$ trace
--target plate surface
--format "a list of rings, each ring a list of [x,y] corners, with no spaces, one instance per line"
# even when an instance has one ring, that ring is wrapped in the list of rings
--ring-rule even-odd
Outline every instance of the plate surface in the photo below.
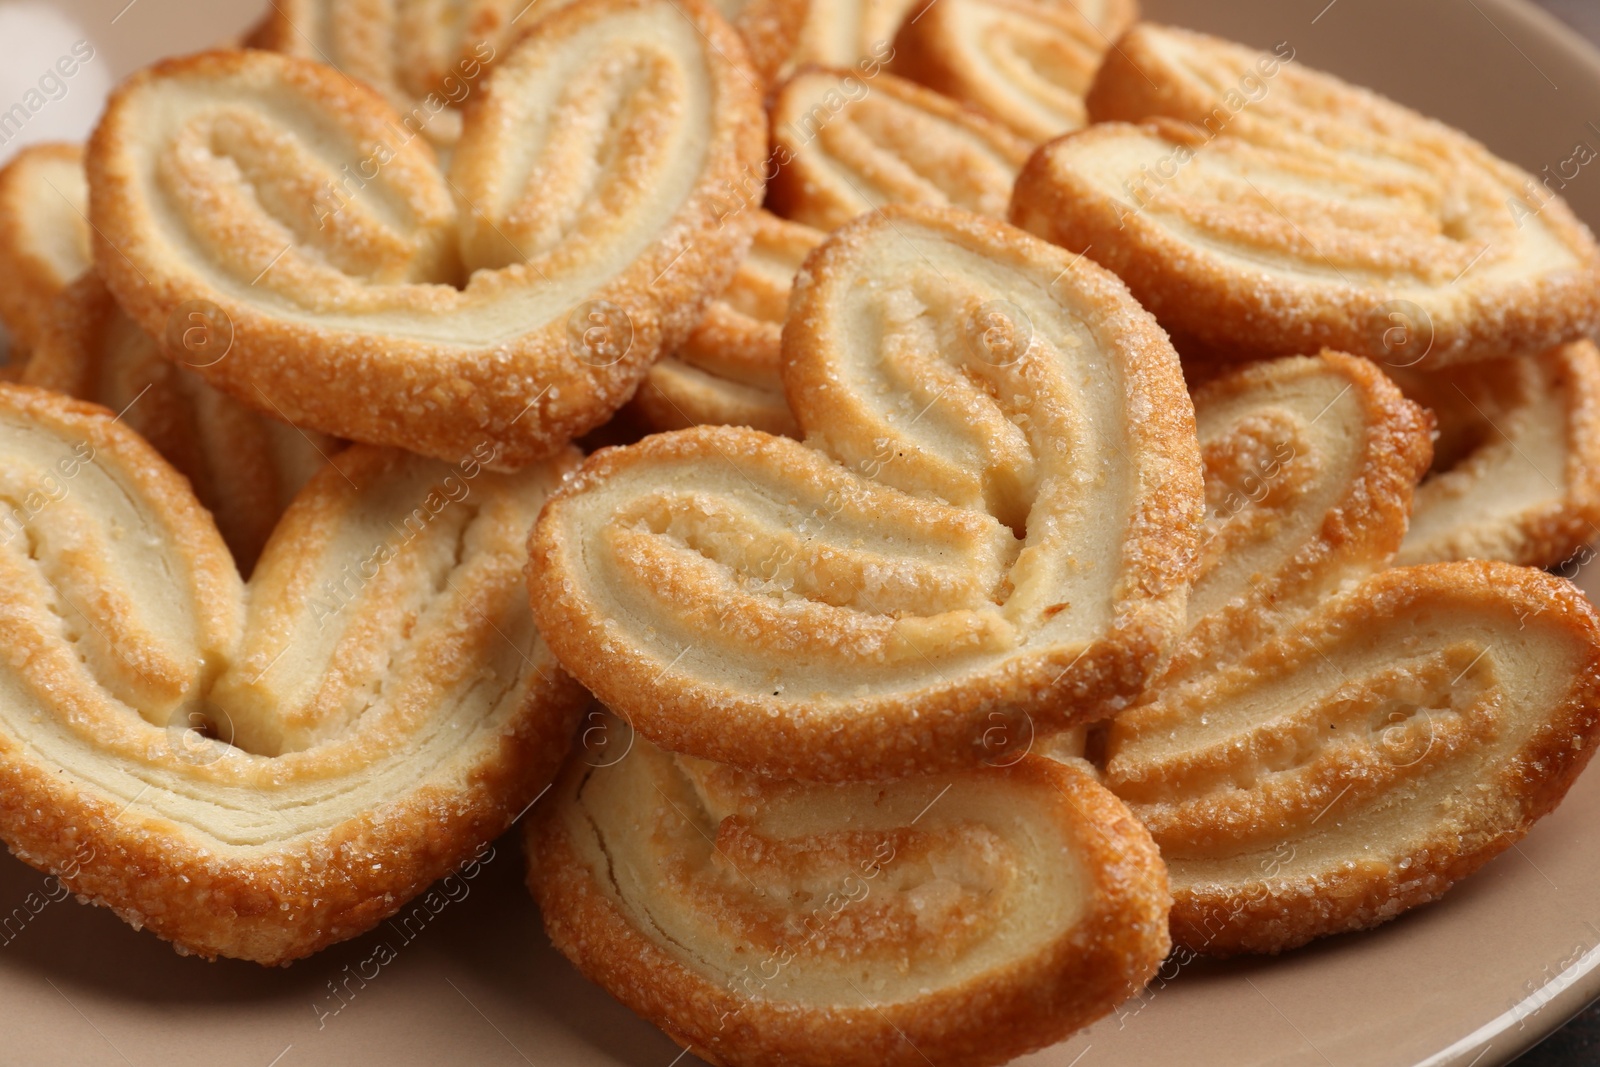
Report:
[[[43,875],[0,856],[0,1061],[19,1064],[103,1063],[293,1067],[304,1064],[539,1064],[666,1066],[697,1062],[576,974],[550,949],[522,885],[520,847],[509,837],[456,901],[405,928],[392,924],[280,972],[232,961],[213,964],[177,957],[163,941],[131,930],[106,911],[50,899]],[[1278,959],[1171,966],[1142,997],[1065,1044],[1018,1062],[1040,1067],[1120,1067],[1124,1065],[1491,1067],[1512,1058],[1600,992],[1600,840],[1600,770],[1591,770],[1532,835],[1440,902],[1369,934],[1334,938]],[[1148,15],[1269,47],[1288,40],[1301,58],[1458,125],[1532,172],[1557,174],[1578,145],[1600,146],[1600,63],[1572,32],[1514,0],[1144,0]],[[57,0],[0,4],[0,110],[22,100],[51,62],[82,38],[94,43],[95,58],[0,142],[0,158],[29,140],[83,137],[112,81],[154,57],[205,47],[246,27],[262,5],[255,0]],[[1581,171],[1562,191],[1592,226],[1600,227],[1600,176]],[[9,918],[32,894],[46,905],[23,923]],[[1592,596],[1600,592],[1600,568],[1578,576]]]

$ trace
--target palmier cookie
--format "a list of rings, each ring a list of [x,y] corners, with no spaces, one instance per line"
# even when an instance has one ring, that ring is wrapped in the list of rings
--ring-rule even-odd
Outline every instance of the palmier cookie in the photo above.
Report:
[[[58,296],[40,340],[22,376],[23,382],[104,405],[156,448],[189,481],[200,504],[211,513],[242,574],[248,576],[283,511],[305,483],[343,444],[316,431],[303,431],[250,409],[207,385],[189,366],[225,356],[227,341],[201,311],[193,311],[172,330],[180,346],[189,344],[176,362],[163,358],[155,342],[119,309],[96,274],[90,271]]]
[[[1167,328],[1235,359],[1314,351],[1324,346],[1425,369],[1466,361],[1534,354],[1583,337],[1600,324],[1600,248],[1560,198],[1465,135],[1363,90],[1288,62],[1293,50],[1259,53],[1206,36],[1142,24],[1129,32],[1109,56],[1088,99],[1094,126],[1040,148],[1018,178],[1011,220],[1114,269]]]
[[[1170,899],[1161,862],[1147,834],[1083,763],[1027,755],[1010,764],[888,784],[824,785],[771,780],[661,750],[612,719],[584,731],[616,735],[592,751],[578,751],[528,830],[529,880],[555,947],[613,995],[707,1061],[734,1067],[758,1064],[988,1065],[1051,1044],[1108,1012],[1151,978],[1169,948],[1165,919]]]
[[[548,504],[532,536],[531,597],[541,630],[569,671],[647,736],[664,747],[779,777],[825,780],[881,779],[980,762],[994,736],[1040,735],[1107,715],[1140,691],[1180,625],[1203,496],[1189,403],[1168,341],[1112,275],[995,221],[944,209],[892,208],[857,220],[822,243],[799,274],[783,336],[784,391],[807,444],[743,429],[703,426],[596,453]]]
[[[1109,45],[1137,18],[1135,0],[1088,0],[1080,5],[1069,0],[925,0],[902,25],[894,43],[893,71],[972,106],[1000,121],[1021,138],[1035,144],[1083,126],[1086,122],[1085,97]]]
[[[0,718],[0,836],[24,862],[58,875],[72,891],[175,943],[181,952],[281,964],[372,928],[504,830],[557,770],[580,711],[579,693],[550,658],[525,609],[523,537],[567,459],[498,475],[471,458],[450,466],[393,450],[350,448],[311,481],[288,510],[246,588],[212,522],[180,476],[134,433],[102,408],[28,387],[0,385],[0,471],[8,504],[0,546],[0,646],[6,649]]]
[[[1585,340],[1530,358],[1487,361],[1431,372],[1389,370],[1408,395],[1434,412],[1440,429],[1432,471],[1419,487],[1409,529],[1397,561],[1406,564],[1469,558],[1495,559],[1539,567],[1580,560],[1574,555],[1600,536],[1600,352]]]
[[[232,325],[231,354],[197,370],[214,386],[297,425],[453,460],[488,440],[502,468],[533,461],[606,420],[632,393],[660,351],[675,349],[732,274],[749,240],[748,212],[721,218],[715,194],[763,155],[760,98],[736,34],[700,0],[597,0],[560,9],[505,54],[473,101],[447,179],[378,98],[325,66],[263,52],[213,53],[167,62],[137,75],[114,94],[88,156],[98,266],[119,303],[149,332],[160,334],[175,311],[205,300]]]
[[[22,149],[0,172],[0,318],[12,342],[12,361],[36,347],[55,296],[90,267],[87,191],[83,170],[81,148],[73,144],[36,144]]]
[[[757,209],[753,243],[728,288],[716,299],[681,349],[652,367],[634,402],[654,429],[668,430],[703,424],[743,425],[774,434],[797,436],[798,432],[783,395],[779,371],[780,339],[793,278],[808,253],[822,240],[823,234],[807,226],[791,222]]]
[[[267,12],[245,41],[248,46],[326,63],[376,89],[393,105],[406,127],[445,150],[456,143],[462,131],[461,107],[481,85],[482,79],[506,46],[516,12],[511,0],[446,0],[442,4],[396,0],[271,0]],[[519,16],[524,28],[535,20],[526,14]]]
[[[1201,615],[1145,701],[1115,718],[1106,737],[1106,781],[1150,828],[1172,872],[1174,940],[1200,952],[1278,951],[1326,934],[1372,926],[1439,895],[1514,841],[1562,796],[1594,744],[1600,629],[1587,602],[1570,584],[1538,571],[1501,564],[1460,563],[1378,570],[1400,544],[1409,479],[1427,465],[1427,420],[1361,361],[1324,355],[1321,360],[1284,360],[1246,370],[1199,391],[1195,398],[1210,499],[1232,498],[1209,514],[1207,531],[1244,559],[1203,573],[1192,600],[1198,610],[1231,594],[1228,604]],[[1319,440],[1307,431],[1331,422],[1351,439],[1345,447]]]
[[[849,70],[807,69],[794,76],[779,90],[771,111],[774,158],[778,165],[768,188],[767,205],[779,214],[822,230],[833,230],[860,213],[892,204],[947,206],[1003,218],[1016,174],[1028,156],[1028,145],[998,123],[931,90],[881,71],[869,79]]]

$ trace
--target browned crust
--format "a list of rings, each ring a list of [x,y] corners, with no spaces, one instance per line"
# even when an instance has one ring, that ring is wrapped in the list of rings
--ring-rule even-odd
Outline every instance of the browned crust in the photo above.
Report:
[[[1586,651],[1563,701],[1547,713],[1546,723],[1513,760],[1482,768],[1488,790],[1484,798],[1464,798],[1479,820],[1465,833],[1447,833],[1417,849],[1407,870],[1372,863],[1364,870],[1328,870],[1310,881],[1262,879],[1248,883],[1179,890],[1171,917],[1175,942],[1211,955],[1281,952],[1322,936],[1376,926],[1416,906],[1430,902],[1524,836],[1533,823],[1554,809],[1591,758],[1600,726],[1600,623],[1584,595],[1568,582],[1539,571],[1498,562],[1469,561],[1396,568],[1369,579],[1355,600],[1336,607],[1321,628],[1389,618],[1418,601],[1443,595],[1469,605],[1488,606],[1540,626],[1559,628]]]
[[[1168,681],[1185,671],[1215,665],[1220,650],[1249,648],[1283,626],[1283,612],[1318,588],[1331,589],[1343,578],[1357,577],[1389,563],[1405,537],[1415,486],[1431,463],[1433,420],[1428,412],[1405,398],[1397,386],[1370,361],[1327,350],[1314,358],[1287,358],[1249,365],[1198,387],[1193,395],[1197,411],[1227,399],[1267,392],[1273,384],[1305,375],[1332,373],[1346,380],[1362,407],[1363,425],[1351,428],[1362,439],[1360,468],[1317,525],[1315,535],[1295,552],[1278,573],[1257,576],[1248,595],[1193,623],[1163,675]]]
[[[196,843],[159,816],[131,814],[126,805],[109,803],[94,787],[37,762],[23,739],[0,736],[0,835],[19,860],[60,877],[74,893],[176,944],[181,952],[214,958],[220,954],[270,965],[285,964],[370,929],[503,832],[559,768],[584,699],[576,684],[556,669],[530,686],[525,703],[502,734],[469,765],[455,768],[448,783],[420,789],[340,824],[287,841],[268,854],[246,860]],[[212,523],[183,480],[147,443],[95,405],[29,387],[0,385],[0,406],[91,442],[98,461],[115,463],[159,513],[193,559],[197,587],[215,600],[205,609],[220,611],[232,565]],[[389,461],[382,450],[358,448],[344,453],[308,489]]]
[[[592,768],[576,760],[568,765],[555,797],[527,827],[528,881],[555,947],[623,1004],[711,1063],[747,1065],[823,1065],[864,1062],[920,1067],[929,1062],[962,1067],[996,1064],[1053,1043],[1111,1011],[1153,976],[1169,946],[1159,924],[1168,899],[1165,871],[1145,828],[1085,768],[1028,756],[1010,769],[979,770],[1039,784],[1040,805],[1050,805],[1072,838],[1085,875],[1093,881],[1093,910],[1076,928],[1052,943],[1039,945],[1036,956],[964,987],[931,990],[914,1001],[853,1008],[748,998],[675,960],[625,917],[598,873],[581,862],[563,825],[571,800]]]
[[[767,185],[767,207],[777,214],[823,230],[834,230],[859,213],[855,206],[830,195],[815,181],[820,169],[813,161],[815,138],[801,136],[795,122],[805,123],[805,99],[799,88],[802,81],[824,74],[840,82],[850,81],[866,86],[865,100],[873,94],[883,94],[981,140],[993,152],[1014,168],[1023,166],[1031,146],[986,114],[916,83],[881,70],[870,74],[860,71],[806,65],[776,90],[771,110],[772,159],[778,164]],[[846,120],[849,107],[846,103],[822,122]]]
[[[161,63],[134,76],[114,93],[88,151],[96,262],[120,304],[148,331],[159,335],[172,311],[187,299],[210,298],[235,326],[231,355],[199,370],[208,382],[251,406],[270,410],[294,424],[453,460],[487,441],[499,446],[497,465],[515,467],[555,453],[566,442],[603,423],[631,396],[655,359],[685,338],[710,299],[729,279],[750,236],[746,219],[726,216],[717,190],[737,186],[742,173],[759,169],[764,139],[759,93],[738,35],[701,0],[674,0],[723,59],[710,64],[716,102],[708,161],[694,190],[661,237],[624,271],[591,295],[619,306],[633,323],[633,344],[623,359],[604,369],[580,367],[567,352],[566,322],[551,323],[504,346],[472,348],[304,326],[216,292],[169,267],[152,244],[129,147],[140,139],[137,102],[141,88],[158,79],[234,75],[270,64],[272,75],[326,101],[329,108],[377,123],[395,121],[389,107],[365,89],[320,64],[262,53],[215,52]],[[599,0],[562,9],[539,23],[541,39],[650,0]],[[546,386],[531,405],[526,385],[530,374]],[[493,91],[492,80],[469,103],[482,108]]]
[[[51,304],[64,285],[74,279],[59,277],[55,266],[35,247],[33,231],[41,206],[32,200],[26,173],[37,165],[52,163],[82,166],[83,150],[78,144],[46,143],[25,147],[0,172],[0,318],[14,343],[13,362],[18,348],[24,352],[36,347],[46,324]]]

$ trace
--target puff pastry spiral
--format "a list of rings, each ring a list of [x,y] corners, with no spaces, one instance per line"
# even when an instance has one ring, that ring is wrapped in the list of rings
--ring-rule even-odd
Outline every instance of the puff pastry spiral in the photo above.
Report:
[[[596,453],[547,506],[533,535],[533,608],[555,653],[598,697],[663,746],[782,777],[835,780],[887,777],[980,761],[995,721],[1028,718],[1040,734],[1104,716],[1139,691],[1180,624],[1202,494],[1189,404],[1170,345],[1113,276],[994,221],[949,210],[892,208],[856,221],[821,244],[800,273],[783,336],[785,393],[807,444],[740,429],[699,427]]]
[[[559,767],[580,707],[579,694],[540,642],[525,607],[523,537],[566,460],[504,476],[470,461],[450,466],[391,450],[353,447],[312,480],[287,511],[246,588],[213,524],[181,478],[143,440],[101,408],[31,388],[0,385],[0,520],[0,836],[25,862],[60,874],[70,889],[193,953],[282,964],[369,929],[504,830]]]
[[[668,753],[639,738],[625,757],[573,761],[529,832],[529,880],[555,946],[615,996],[709,1061],[727,1064],[995,1064],[1056,1041],[1110,1010],[1149,979],[1167,951],[1165,875],[1149,836],[1083,764],[1026,756],[1013,765],[882,785],[821,785],[774,781]]]
[[[1325,346],[1417,369],[1512,355],[1532,355],[1580,339],[1600,325],[1600,248],[1560,198],[1465,135],[1375,95],[1291,62],[1292,49],[1263,53],[1187,31],[1142,24],[1125,35],[1102,68],[1089,97],[1090,116],[1100,124],[1041,148],[1018,178],[1012,221],[1112,268],[1169,330],[1195,338],[1223,358],[1237,359],[1315,351]]]
[[[661,350],[676,347],[736,266],[749,238],[746,216],[719,217],[713,192],[759,164],[763,140],[758,89],[735,31],[698,0],[598,0],[557,10],[503,56],[473,101],[446,178],[423,141],[407,137],[388,105],[328,67],[262,52],[212,53],[164,63],[133,77],[115,94],[91,144],[88,161],[98,267],[121,305],[148,331],[158,335],[179,305],[206,300],[232,320],[234,352],[198,372],[241,401],[328,433],[454,460],[488,440],[503,468],[533,461],[607,419],[629,397]]]
[[[1173,939],[1193,950],[1217,954],[1279,951],[1327,934],[1373,926],[1436,897],[1513,843],[1560,800],[1593,751],[1600,710],[1600,620],[1572,584],[1539,571],[1500,563],[1463,562],[1383,569],[1400,545],[1412,481],[1427,466],[1429,422],[1366,362],[1327,354],[1319,360],[1281,360],[1226,377],[1195,394],[1210,505],[1204,544],[1222,542],[1230,552],[1201,573],[1191,603],[1198,616],[1168,670],[1141,704],[1116,717],[1106,736],[1106,782],[1149,827],[1171,871]]]
[[[1397,369],[1389,371],[1408,395],[1434,412],[1440,430],[1432,473],[1418,488],[1409,530],[1396,561],[1406,564],[1469,558],[1498,559],[1531,567],[1583,562],[1583,547],[1600,537],[1600,352],[1586,340],[1530,358],[1487,361],[1427,373]]]
[[[793,77],[779,90],[772,109],[774,156],[780,165],[768,188],[768,203],[776,213],[822,230],[833,230],[858,214],[892,204],[947,206],[1003,218],[1013,182],[1028,153],[1028,145],[1000,124],[926,88],[883,72],[868,80],[852,70],[807,69]]]

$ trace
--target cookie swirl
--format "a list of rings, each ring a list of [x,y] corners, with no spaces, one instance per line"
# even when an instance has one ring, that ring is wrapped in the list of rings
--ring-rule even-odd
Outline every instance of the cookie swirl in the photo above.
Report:
[[[429,151],[379,99],[325,66],[260,52],[208,54],[165,63],[135,76],[116,93],[90,147],[91,215],[100,233],[96,262],[117,299],[146,330],[157,334],[185,301],[209,300],[233,323],[234,353],[199,370],[212,384],[298,425],[454,460],[488,440],[504,467],[530,462],[604,420],[629,397],[662,348],[676,347],[732,272],[749,237],[744,217],[719,218],[714,193],[761,159],[760,99],[736,34],[710,9],[660,0],[608,0],[558,10],[505,55],[473,102],[447,178]]]
[[[577,692],[540,643],[524,604],[522,538],[564,465],[550,462],[507,476],[472,463],[445,465],[396,451],[357,446],[313,478],[286,513],[247,587],[184,479],[105,409],[24,386],[0,386],[0,497],[5,504],[0,550],[0,644],[10,651],[0,669],[0,836],[24,862],[59,874],[71,890],[193,953],[280,964],[371,928],[502,831],[558,767],[578,711]]]
[[[1150,828],[1172,873],[1174,939],[1195,952],[1276,952],[1328,934],[1373,926],[1438,896],[1516,840],[1559,801],[1585,762],[1600,725],[1600,621],[1576,588],[1543,572],[1499,563],[1459,563],[1390,568],[1404,536],[1415,481],[1429,465],[1432,420],[1368,361],[1328,353],[1255,365],[1213,381],[1194,393],[1209,504],[1188,634],[1140,703],[1118,715],[1104,734],[1105,781]]]
[[[1261,54],[1214,38],[1145,24],[1127,33],[1098,75],[1088,103],[1097,125],[1040,149],[1019,177],[1012,208],[1012,221],[1114,269],[1163,324],[1233,360],[1332,348],[1380,360],[1404,359],[1419,369],[1538,352],[1582,338],[1600,323],[1600,249],[1564,202],[1463,134],[1366,91],[1290,63],[1292,50]]]
[[[894,208],[851,224],[818,247],[799,276],[783,336],[785,393],[807,444],[733,428],[700,427],[597,453],[548,505],[533,535],[532,601],[542,630],[560,658],[596,695],[663,746],[781,777],[834,780],[886,777],[981,761],[996,718],[1042,734],[1103,716],[1139,691],[1180,623],[1201,496],[1188,403],[1170,346],[1113,277],[994,222],[948,210]]]
[[[445,150],[456,143],[462,131],[460,108],[504,47],[516,13],[507,0],[279,0],[272,0],[269,10],[247,39],[247,46],[326,63],[380,91],[400,115],[411,117],[428,141]]]
[[[1150,977],[1167,951],[1165,877],[1145,831],[1080,763],[1026,756],[1009,766],[885,784],[834,786],[773,781],[662,751],[640,737],[619,757],[627,725],[610,718],[605,749],[573,760],[529,835],[529,881],[555,946],[625,1004],[713,1063],[829,1064],[842,1062],[994,1064],[1054,1042],[1112,1009]]]
[[[1172,874],[1174,940],[1208,953],[1280,951],[1319,936],[1375,925],[1437,897],[1522,837],[1535,820],[1556,806],[1590,757],[1600,722],[1600,623],[1581,593],[1568,583],[1536,570],[1499,563],[1464,562],[1400,568],[1380,573],[1201,684],[1173,689],[1117,719],[1108,738],[1108,783],[1151,829]]]

